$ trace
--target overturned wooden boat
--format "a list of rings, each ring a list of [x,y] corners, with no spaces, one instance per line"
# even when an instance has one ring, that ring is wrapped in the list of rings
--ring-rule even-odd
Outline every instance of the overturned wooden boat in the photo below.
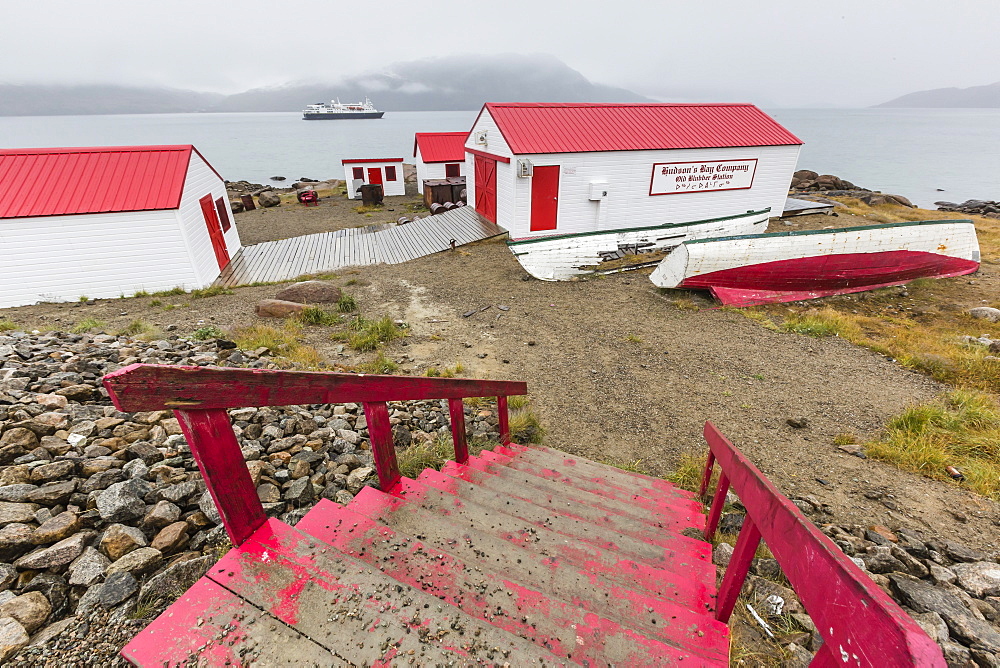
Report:
[[[568,280],[576,276],[600,272],[602,268],[619,267],[622,258],[633,258],[638,263],[659,258],[655,254],[665,252],[686,241],[724,235],[745,235],[766,229],[770,208],[731,216],[679,223],[668,223],[654,226],[604,230],[515,239],[508,241],[508,246],[525,270],[535,278],[550,281]]]
[[[765,303],[795,301],[903,284],[919,278],[940,278],[970,274],[979,269],[980,252],[974,224],[966,219],[896,223],[881,225],[687,240],[669,253],[651,274],[649,279],[657,286],[667,288],[708,289],[724,305],[745,306]]]

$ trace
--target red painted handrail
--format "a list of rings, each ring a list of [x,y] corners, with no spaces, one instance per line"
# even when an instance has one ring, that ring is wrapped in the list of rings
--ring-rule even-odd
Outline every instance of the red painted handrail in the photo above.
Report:
[[[364,407],[375,465],[382,491],[392,492],[400,480],[387,405],[389,401],[448,399],[457,463],[468,462],[463,398],[497,396],[500,439],[503,444],[510,444],[507,396],[527,394],[525,382],[247,369],[134,364],[109,374],[102,379],[116,408],[126,412],[173,409],[233,544],[240,545],[267,520],[228,417],[226,408],[360,402]]]
[[[941,649],[915,622],[760,472],[711,422],[706,422],[704,433],[710,449],[700,493],[704,499],[710,483],[714,464],[718,462],[721,472],[705,533],[707,540],[713,537],[727,492],[732,488],[746,509],[747,514],[719,592],[716,616],[720,621],[728,621],[760,540],[765,541],[823,638],[824,644],[813,660],[812,666],[931,667],[946,667]]]

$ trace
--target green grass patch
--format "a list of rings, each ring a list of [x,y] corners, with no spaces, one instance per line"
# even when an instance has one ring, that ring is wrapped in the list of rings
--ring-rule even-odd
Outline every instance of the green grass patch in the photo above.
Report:
[[[911,406],[890,421],[879,438],[866,444],[865,450],[868,457],[890,462],[901,468],[919,473],[930,478],[952,480],[945,467],[956,467],[966,478],[961,484],[984,496],[1000,501],[1000,409],[993,395],[972,390],[954,390],[932,402]]]
[[[125,336],[150,340],[157,338],[163,334],[157,327],[147,322],[141,318],[137,318],[124,327],[115,332],[115,336]]]
[[[399,326],[388,316],[372,320],[357,316],[350,322],[349,327],[350,332],[346,335],[346,340],[351,347],[360,352],[374,351],[384,344],[398,338],[405,336],[404,328]],[[334,337],[342,339],[343,335]]]
[[[786,331],[814,337],[841,336],[849,339],[858,335],[860,330],[856,323],[834,309],[826,308],[817,310],[812,310],[802,314],[791,314],[783,323],[782,328]]]
[[[192,298],[197,299],[217,296],[222,295],[229,295],[234,294],[233,290],[222,286],[211,286],[206,288],[192,290],[190,294]]]
[[[156,297],[163,297],[185,295],[186,291],[182,288],[178,286],[167,290],[157,291],[152,293],[151,296]]]
[[[297,318],[305,325],[320,326],[330,326],[341,323],[343,319],[339,314],[327,311],[317,306],[306,306]]]
[[[92,317],[88,317],[77,323],[70,331],[75,334],[80,334],[89,332],[93,330],[97,330],[102,331],[107,328],[107,323],[101,320]]]
[[[12,321],[5,319],[0,319],[0,332],[12,331],[20,328]]]
[[[134,298],[138,298],[149,297],[150,293],[144,290],[140,290],[133,293],[132,297]]]
[[[266,348],[276,355],[286,355],[300,345],[298,338],[301,334],[301,325],[295,320],[287,319],[281,329],[268,325],[255,325],[236,328],[234,332],[234,341],[241,350],[256,350],[260,348]]]
[[[376,358],[369,362],[358,364],[355,368],[359,373],[374,374],[390,374],[395,373],[398,369],[397,363],[390,359],[385,357],[380,351]]]
[[[510,437],[513,442],[521,444],[540,444],[544,441],[545,431],[537,415],[530,406],[530,401],[518,402],[519,406],[515,408],[509,400],[508,404]]]
[[[424,469],[429,468],[439,471],[446,462],[455,458],[453,441],[451,435],[441,434],[434,440],[417,443],[398,453],[397,457],[400,473],[404,476],[410,478],[416,478]],[[468,448],[470,456],[475,456],[492,444],[485,442],[468,442]]]
[[[219,328],[214,326],[206,326],[198,328],[193,332],[192,337],[197,340],[205,340],[222,338],[224,334]]]
[[[356,311],[358,307],[355,298],[350,295],[343,294],[337,302],[337,308],[340,313],[348,313]]]
[[[706,461],[706,453],[683,452],[676,466],[665,478],[680,488],[697,493],[700,487]],[[715,475],[717,478],[719,466],[715,466]]]

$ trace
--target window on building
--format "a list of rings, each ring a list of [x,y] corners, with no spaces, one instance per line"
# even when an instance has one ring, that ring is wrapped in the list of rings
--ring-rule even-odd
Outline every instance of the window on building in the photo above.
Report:
[[[215,203],[222,229],[225,232],[229,231],[231,227],[231,221],[227,204],[225,199],[221,197],[215,200]]]
[[[357,180],[364,180],[364,171],[362,167],[354,167],[352,171],[353,171],[353,178]]]
[[[447,163],[445,166],[445,175],[447,178],[456,177],[460,177],[460,164],[456,163]]]
[[[396,181],[396,166],[385,166],[385,175],[386,181]]]

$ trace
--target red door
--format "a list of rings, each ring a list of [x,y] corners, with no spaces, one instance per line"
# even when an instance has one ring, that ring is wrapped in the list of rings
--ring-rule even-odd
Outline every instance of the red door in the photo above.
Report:
[[[223,234],[213,200],[211,195],[209,194],[199,200],[210,238],[220,271],[226,267],[230,260]]]
[[[383,184],[382,173],[381,168],[368,168],[368,180],[369,184]]]
[[[534,166],[531,181],[531,204],[530,231],[538,231],[555,230],[557,226],[559,176],[560,166]]]
[[[496,191],[496,160],[475,155],[475,211],[491,222],[496,223],[497,216],[496,205],[497,198]]]

